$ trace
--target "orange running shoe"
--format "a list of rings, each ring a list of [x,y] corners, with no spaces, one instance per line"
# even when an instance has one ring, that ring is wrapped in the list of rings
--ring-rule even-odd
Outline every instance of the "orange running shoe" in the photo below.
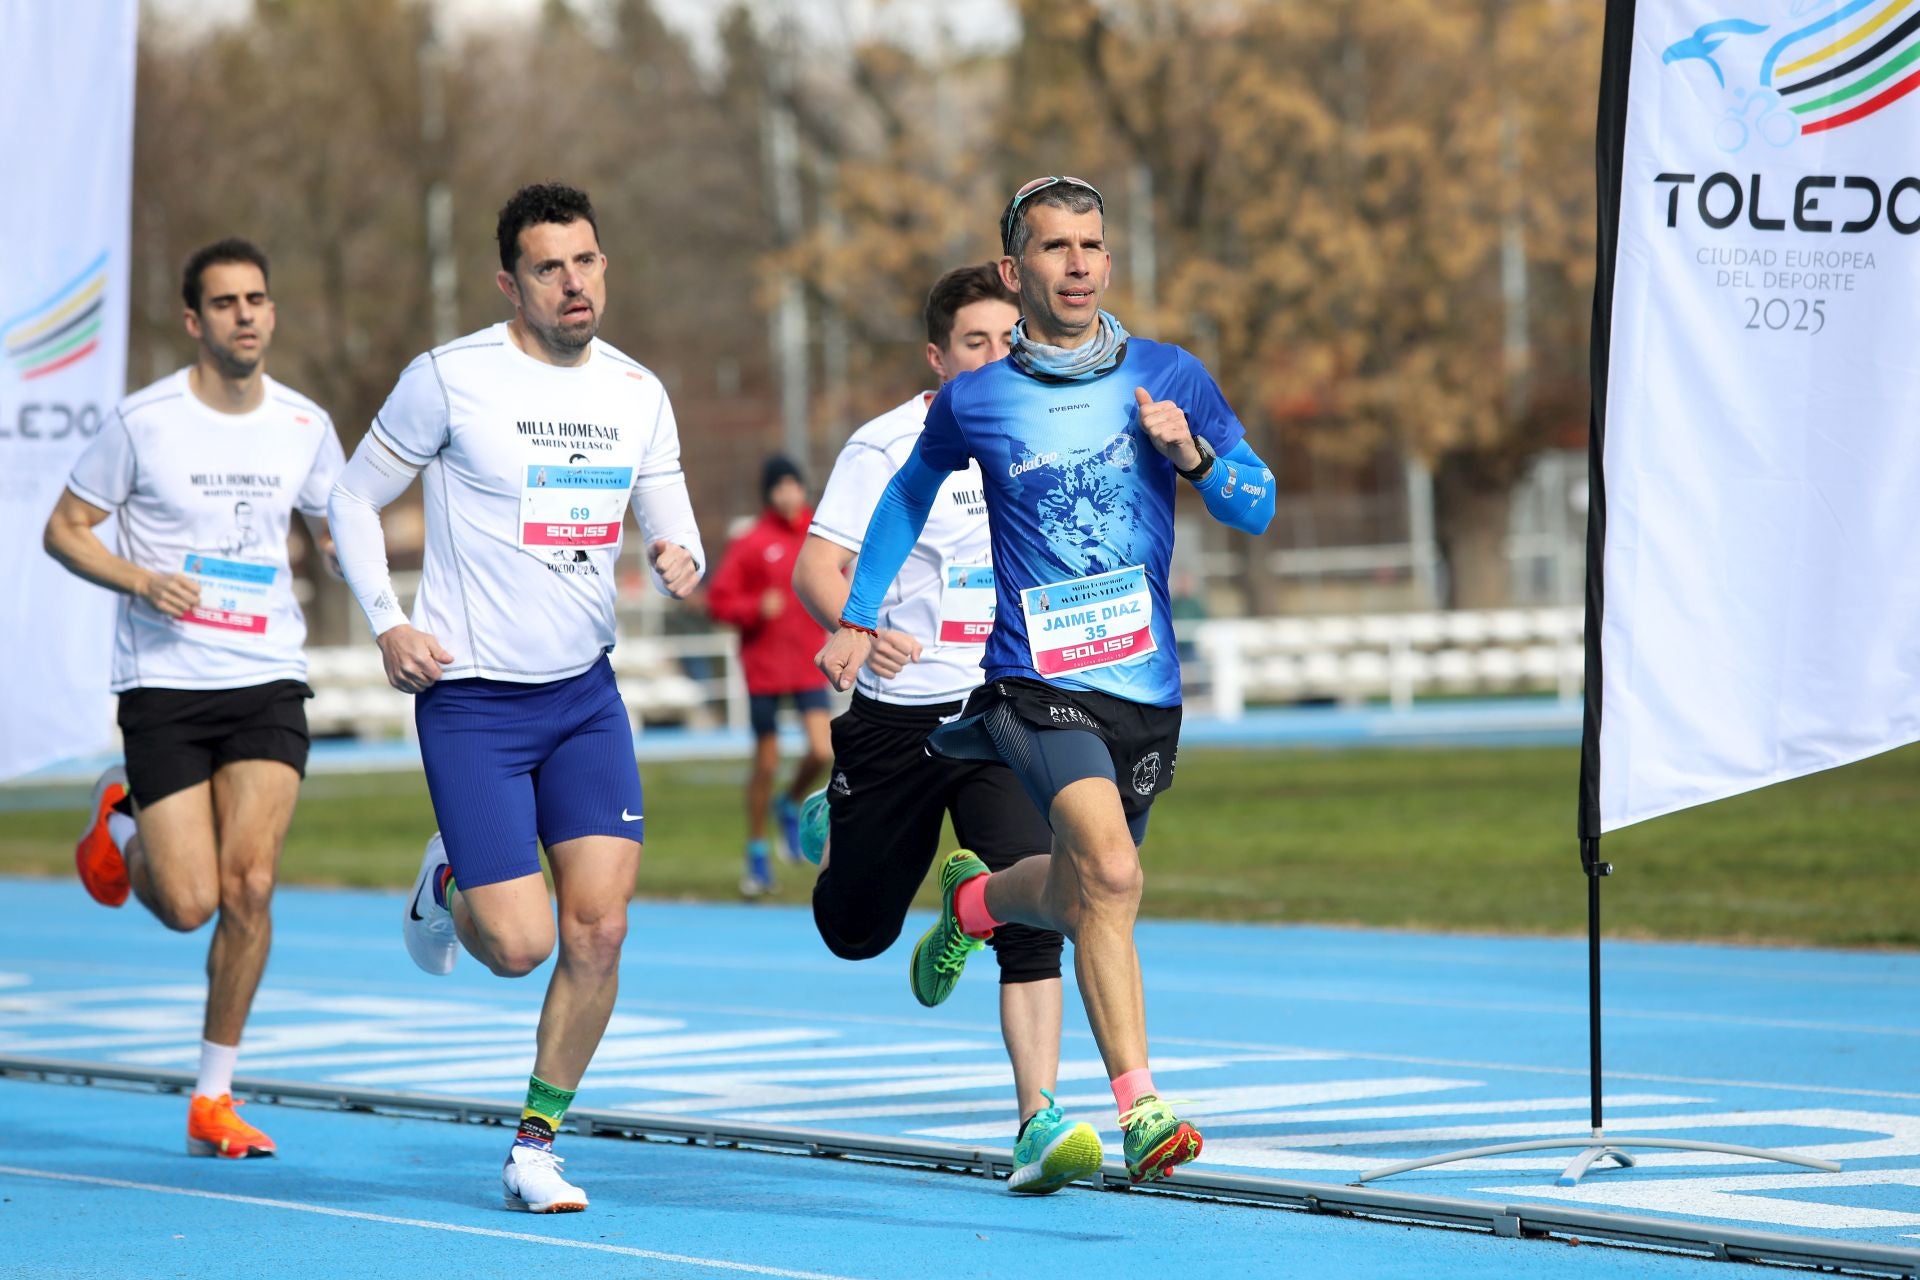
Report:
[[[90,821],[76,845],[75,860],[80,881],[91,897],[101,904],[111,907],[120,907],[129,896],[129,881],[124,857],[111,838],[108,821],[115,807],[127,794],[125,767],[116,765],[104,772],[96,782],[89,810]]]
[[[190,1102],[187,1149],[190,1156],[215,1156],[233,1159],[275,1156],[277,1148],[272,1139],[239,1117],[234,1109],[244,1104],[231,1098],[229,1093],[215,1097],[194,1094]]]

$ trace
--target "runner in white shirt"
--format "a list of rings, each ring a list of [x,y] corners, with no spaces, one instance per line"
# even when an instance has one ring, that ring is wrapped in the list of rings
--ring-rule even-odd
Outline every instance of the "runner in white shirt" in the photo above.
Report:
[[[947,477],[919,539],[881,606],[873,652],[858,674],[852,706],[831,724],[835,760],[829,786],[808,799],[802,811],[802,850],[823,866],[812,897],[817,928],[830,950],[848,960],[872,959],[891,947],[937,852],[943,818],[950,813],[958,839],[994,868],[1051,849],[1051,830],[1012,771],[1000,763],[961,761],[929,755],[923,744],[934,727],[956,715],[983,677],[979,661],[992,626],[995,595],[988,522],[977,463]],[[1001,973],[1000,1019],[1015,1079],[1019,1118],[1010,1191],[1044,1195],[1099,1169],[1103,1150],[1091,1125],[1067,1122],[1053,1099],[1059,1060],[1062,937],[1059,933],[1010,923],[992,937]],[[794,570],[795,590],[812,615],[831,630],[841,618],[849,590],[846,571],[861,549],[869,514],[920,436],[932,393],[925,391],[855,431],[835,464]],[[935,284],[926,304],[927,360],[943,382],[1005,356],[1019,304],[992,263],[950,271]]]
[[[595,336],[606,306],[605,262],[587,195],[560,185],[521,189],[499,214],[500,289],[515,306],[514,319],[425,353],[407,368],[341,477],[330,504],[344,573],[368,616],[394,687],[414,695],[424,769],[440,829],[429,841],[402,925],[412,959],[430,974],[450,972],[459,943],[500,977],[524,977],[557,949],[521,1124],[502,1173],[507,1207],[543,1213],[586,1209],[587,1195],[563,1177],[551,1143],[613,1010],[630,898],[641,853],[644,811],[629,722],[605,654],[615,643],[613,574],[629,499],[634,502],[658,589],[682,598],[697,585],[706,562],[682,474],[676,423],[658,377]],[[378,514],[418,476],[426,497],[426,561],[411,621],[396,606]],[[553,873],[559,924],[540,870],[543,844]]]
[[[269,949],[271,899],[281,846],[290,822],[307,758],[305,622],[292,590],[288,537],[292,509],[300,510],[322,555],[331,555],[324,505],[342,465],[342,449],[326,412],[262,371],[276,323],[264,253],[235,238],[196,251],[183,272],[184,327],[201,345],[196,363],[123,400],[77,463],[47,526],[44,545],[68,570],[121,594],[112,676],[126,760],[100,778],[75,862],[90,896],[116,908],[132,893],[169,928],[190,932],[215,917],[199,1076],[189,1108],[188,1153],[238,1158],[275,1154],[274,1142],[234,1113],[230,1090],[236,1052]],[[116,550],[106,548],[95,527],[117,512]]]

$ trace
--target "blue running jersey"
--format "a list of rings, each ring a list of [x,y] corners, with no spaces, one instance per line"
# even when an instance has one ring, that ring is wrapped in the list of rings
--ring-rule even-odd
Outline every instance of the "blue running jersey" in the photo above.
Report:
[[[986,678],[1027,677],[1156,706],[1178,705],[1182,691],[1167,589],[1178,473],[1139,428],[1135,387],[1181,407],[1192,431],[1223,457],[1240,445],[1245,433],[1215,382],[1196,357],[1178,347],[1133,337],[1118,368],[1101,377],[1070,382],[1042,381],[1005,359],[960,376],[943,387],[930,408],[917,450],[924,464],[940,472],[958,470],[975,457],[983,474],[996,584],[996,618],[983,661]],[[1270,487],[1272,478],[1249,476],[1248,481]]]

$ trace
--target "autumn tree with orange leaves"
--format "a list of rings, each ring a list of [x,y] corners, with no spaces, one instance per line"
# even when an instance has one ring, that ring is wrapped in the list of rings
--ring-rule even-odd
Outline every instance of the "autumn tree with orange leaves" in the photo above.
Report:
[[[1594,253],[1591,158],[1600,7],[1567,0],[1358,0],[1317,4],[1210,0],[1021,0],[1022,40],[999,67],[971,69],[969,87],[998,101],[982,143],[959,151],[939,141],[970,121],[927,109],[929,88],[954,70],[904,66],[897,50],[856,54],[891,65],[891,80],[868,76],[864,97],[890,125],[867,147],[846,136],[825,200],[838,206],[835,227],[812,238],[809,266],[821,288],[873,299],[892,323],[936,265],[993,254],[992,220],[1006,191],[1031,174],[1073,172],[1108,194],[1108,230],[1118,258],[1112,305],[1134,330],[1191,346],[1214,370],[1266,456],[1357,467],[1385,452],[1409,452],[1431,467],[1453,605],[1491,606],[1505,600],[1507,495],[1531,458],[1550,444],[1576,442],[1584,421],[1586,336]],[[1258,608],[1264,579],[1257,562],[1247,576]],[[954,212],[964,211],[972,236],[957,231]]]

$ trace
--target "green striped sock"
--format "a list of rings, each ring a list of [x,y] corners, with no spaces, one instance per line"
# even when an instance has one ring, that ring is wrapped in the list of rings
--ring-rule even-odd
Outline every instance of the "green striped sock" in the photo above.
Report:
[[[516,1144],[550,1149],[556,1132],[576,1094],[575,1090],[558,1088],[535,1075],[530,1077],[521,1122],[515,1138]]]

